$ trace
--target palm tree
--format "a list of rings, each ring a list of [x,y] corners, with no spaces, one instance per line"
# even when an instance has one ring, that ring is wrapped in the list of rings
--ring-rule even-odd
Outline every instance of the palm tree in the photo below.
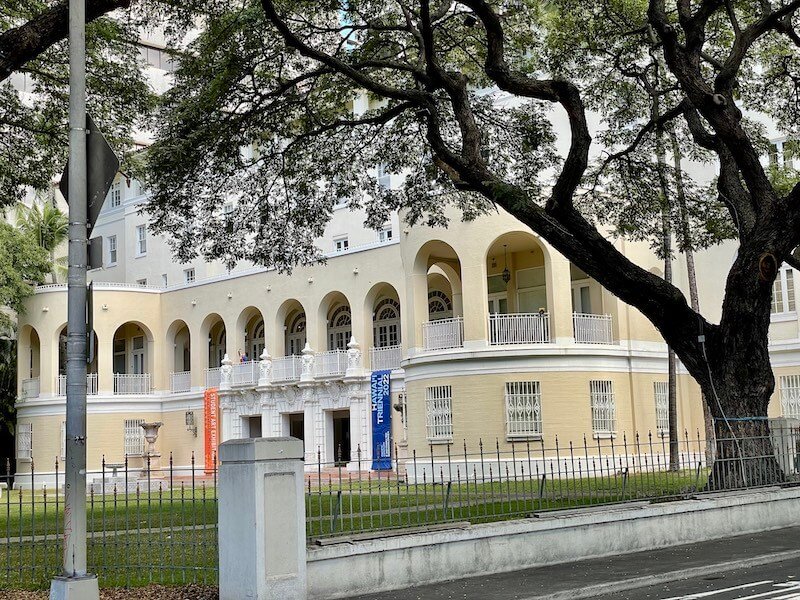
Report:
[[[19,205],[17,212],[17,226],[23,231],[34,237],[40,247],[49,252],[52,266],[52,282],[56,283],[59,275],[63,275],[66,268],[65,257],[55,258],[55,252],[59,246],[68,239],[69,231],[69,224],[67,215],[50,202],[45,202],[40,205],[35,203],[31,206]]]

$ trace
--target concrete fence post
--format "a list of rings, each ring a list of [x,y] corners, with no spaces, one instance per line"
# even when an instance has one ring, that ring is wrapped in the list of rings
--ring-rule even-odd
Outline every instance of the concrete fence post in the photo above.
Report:
[[[222,443],[219,449],[220,465],[218,498],[219,510],[219,600],[306,600],[306,558],[303,474],[303,442],[293,437],[275,438],[237,439]]]

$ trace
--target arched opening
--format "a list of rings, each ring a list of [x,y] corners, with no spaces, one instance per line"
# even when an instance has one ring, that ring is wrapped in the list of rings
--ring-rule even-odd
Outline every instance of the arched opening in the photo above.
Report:
[[[58,334],[58,374],[56,384],[56,395],[61,396],[66,396],[67,343],[67,326],[65,323]],[[87,395],[94,395],[98,394],[98,341],[96,333],[93,333],[93,349],[87,346],[87,353],[90,354],[91,361],[87,365]]]
[[[461,263],[456,251],[447,243],[437,240],[425,243],[417,254],[414,269],[415,302],[414,313],[419,318],[422,298],[417,287],[421,281],[425,282],[425,312],[427,319],[422,328],[424,349],[431,350],[462,347],[464,335]]]
[[[284,331],[283,339],[284,345],[283,352],[283,356],[297,356],[301,355],[307,339],[307,328],[306,311],[299,301],[291,299],[284,302],[278,312],[277,318],[279,327]]]
[[[171,324],[168,329],[166,338],[168,367],[170,374],[170,390],[174,393],[191,391],[191,336],[187,324],[182,320],[177,320]]]
[[[220,367],[227,350],[227,334],[224,321],[220,315],[215,312],[206,316],[200,328],[201,349],[199,349],[205,362],[205,385],[207,389],[219,387],[220,382]]]
[[[373,371],[392,369],[399,369],[402,357],[401,316],[401,307],[398,294],[394,287],[385,283],[374,285],[367,295],[365,312],[370,316],[372,332],[372,347],[370,351],[370,366]]]
[[[114,334],[112,344],[113,355],[112,362],[114,377],[114,393],[118,395],[126,395],[149,394],[152,390],[153,354],[153,335],[142,323],[131,321],[119,326]]]
[[[41,355],[41,345],[39,336],[37,331],[29,325],[24,325],[20,332],[18,350],[18,363],[20,371],[19,376],[21,380],[21,395],[22,399],[36,398],[40,395]]]
[[[232,360],[237,360],[241,363],[259,360],[265,348],[265,326],[262,314],[256,307],[248,307],[241,312],[237,321],[237,332],[243,335],[243,346],[236,349],[237,355],[235,359],[231,356]]]
[[[339,350],[346,350],[351,337],[353,328],[351,307],[347,298],[340,292],[331,292],[325,296],[320,304],[318,315],[320,320],[324,320],[326,324],[326,335],[325,344],[328,351]]]
[[[501,235],[488,248],[486,260],[490,344],[517,344],[550,342],[550,307],[548,297],[547,278],[548,258],[546,251],[532,233],[516,231]]]

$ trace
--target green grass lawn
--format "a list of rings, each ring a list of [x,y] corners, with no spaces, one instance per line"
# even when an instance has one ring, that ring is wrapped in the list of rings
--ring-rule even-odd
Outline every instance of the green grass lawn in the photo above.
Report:
[[[396,479],[345,475],[342,480],[317,479],[306,486],[307,536],[311,538],[460,521],[479,523],[527,517],[530,513],[649,499],[680,498],[706,485],[706,470],[636,474],[629,476],[619,473],[600,477],[569,479],[527,479],[510,475],[488,482],[458,480],[445,484],[411,485]],[[159,492],[94,496],[87,499],[88,548],[90,568],[101,575],[102,586],[133,586],[149,584],[216,583],[217,571],[217,510],[216,491],[213,487],[185,488]],[[26,588],[47,587],[50,577],[58,573],[61,562],[59,532],[63,525],[63,498],[31,491],[12,491],[0,500],[0,588]],[[21,542],[23,536],[37,536]]]

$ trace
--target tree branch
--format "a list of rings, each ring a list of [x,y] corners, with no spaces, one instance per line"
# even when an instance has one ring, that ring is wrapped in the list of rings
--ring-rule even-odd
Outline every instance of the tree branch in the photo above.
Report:
[[[3,32],[0,36],[0,81],[7,79],[10,75],[30,61],[36,58],[52,45],[66,38],[68,34],[68,3],[63,1],[20,26]],[[132,0],[86,0],[86,22],[90,22],[116,9],[129,7]]]

